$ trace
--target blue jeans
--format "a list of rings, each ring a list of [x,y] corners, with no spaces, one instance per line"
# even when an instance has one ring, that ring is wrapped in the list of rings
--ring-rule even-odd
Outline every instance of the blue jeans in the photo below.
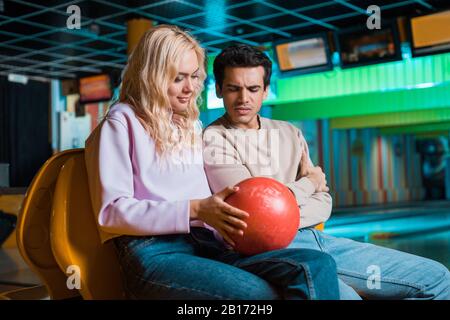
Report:
[[[360,299],[361,296],[368,299],[450,299],[450,272],[446,267],[436,261],[399,251],[367,243],[363,243],[344,238],[337,238],[311,228],[300,229],[289,248],[315,249],[327,253],[333,257],[337,265],[340,293],[341,299]]]
[[[242,299],[339,299],[339,293],[335,261],[328,255],[317,250],[293,249],[276,250],[252,256],[244,256],[228,249],[220,242],[216,240],[212,232],[206,228],[193,227],[190,234],[166,235],[145,237],[123,236],[114,239],[125,280],[125,285],[130,298],[143,299]]]

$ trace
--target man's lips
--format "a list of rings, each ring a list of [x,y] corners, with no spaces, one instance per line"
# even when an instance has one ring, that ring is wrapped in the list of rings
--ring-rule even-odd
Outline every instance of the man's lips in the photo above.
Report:
[[[251,112],[251,108],[234,108],[234,110],[237,114],[242,115],[246,115]]]

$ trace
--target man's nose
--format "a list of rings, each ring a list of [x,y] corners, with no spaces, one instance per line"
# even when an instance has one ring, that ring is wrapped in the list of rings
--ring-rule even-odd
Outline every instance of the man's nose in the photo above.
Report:
[[[248,102],[248,98],[249,96],[246,90],[245,89],[241,89],[243,90],[240,90],[240,99],[242,103],[246,103]]]

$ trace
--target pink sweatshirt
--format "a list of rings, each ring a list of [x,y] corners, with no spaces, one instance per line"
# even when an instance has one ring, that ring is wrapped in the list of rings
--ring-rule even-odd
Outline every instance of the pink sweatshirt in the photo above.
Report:
[[[85,158],[93,210],[96,216],[99,227],[101,238],[103,242],[120,235],[153,235],[189,233],[192,225],[212,228],[200,221],[189,221],[189,200],[206,198],[211,195],[204,169],[201,148],[189,153],[188,161],[183,158],[172,158],[163,160],[157,155],[154,142],[145,131],[143,127],[136,117],[133,110],[127,104],[118,104],[113,106],[107,116],[91,134],[86,141]]]

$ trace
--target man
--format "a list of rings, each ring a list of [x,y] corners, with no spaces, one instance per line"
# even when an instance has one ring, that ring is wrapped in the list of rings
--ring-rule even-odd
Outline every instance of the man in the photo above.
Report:
[[[325,176],[320,167],[314,167],[309,157],[308,146],[301,132],[294,126],[286,122],[267,119],[258,115],[263,101],[267,96],[271,73],[271,62],[263,52],[246,45],[234,45],[223,50],[214,61],[214,71],[217,97],[223,98],[226,114],[206,128],[203,136],[205,167],[211,189],[215,192],[222,190],[226,186],[232,186],[247,178],[257,176],[267,176],[278,180],[286,185],[296,197],[301,213],[299,231],[290,248],[310,248],[327,252],[336,260],[338,270],[341,299],[358,299],[362,296],[369,299],[450,299],[450,272],[442,265],[432,260],[371,244],[357,242],[349,239],[333,237],[315,229],[316,225],[325,222],[331,214],[332,200],[329,194]]]

